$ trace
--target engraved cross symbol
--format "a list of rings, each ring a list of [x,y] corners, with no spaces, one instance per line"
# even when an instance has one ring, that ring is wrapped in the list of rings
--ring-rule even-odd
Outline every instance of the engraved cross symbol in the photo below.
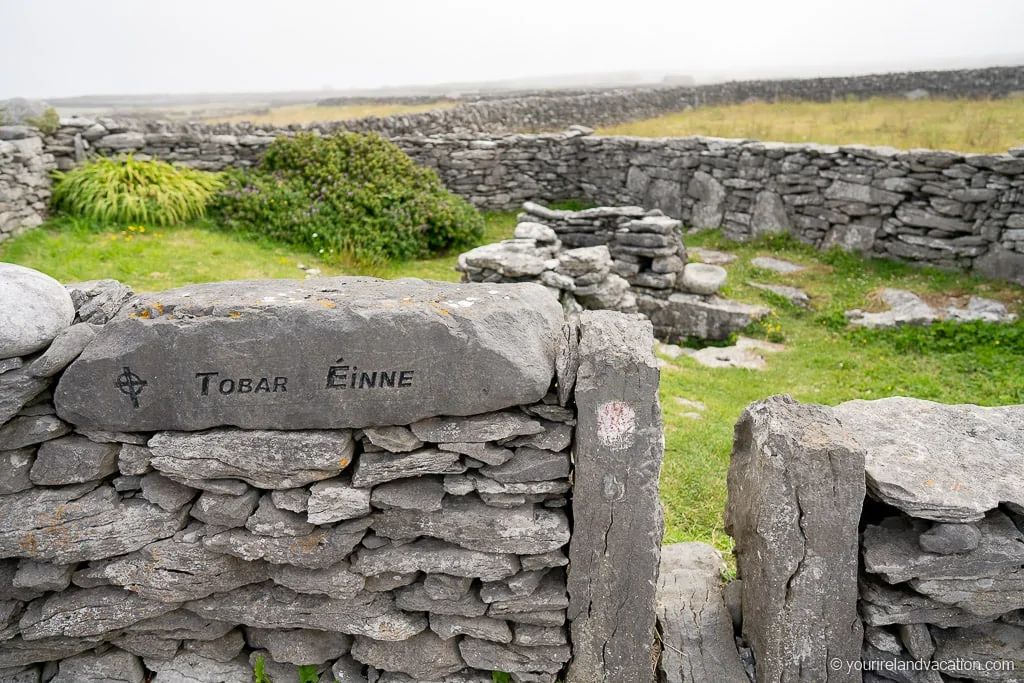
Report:
[[[148,383],[132,372],[128,366],[123,366],[123,373],[118,376],[114,384],[121,392],[130,398],[135,409],[139,409],[139,404],[138,397]]]

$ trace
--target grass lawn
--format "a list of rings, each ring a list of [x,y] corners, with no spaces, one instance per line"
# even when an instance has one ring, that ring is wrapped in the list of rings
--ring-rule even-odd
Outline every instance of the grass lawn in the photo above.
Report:
[[[71,282],[107,278],[119,279],[137,291],[158,291],[188,284],[225,280],[273,278],[303,279],[306,273],[299,266],[319,269],[322,275],[366,275],[391,279],[404,277],[456,281],[459,275],[454,269],[458,252],[433,258],[376,266],[368,266],[326,261],[285,244],[253,240],[245,235],[218,230],[209,222],[172,228],[110,229],[90,225],[86,222],[59,219],[0,244],[0,260],[24,265],[48,274],[62,282]],[[486,214],[484,244],[510,237],[515,225],[515,212]]]
[[[309,104],[285,106],[272,109],[267,114],[242,114],[223,117],[210,117],[202,120],[206,123],[237,123],[241,122],[264,123],[278,125],[301,124],[316,122],[346,120],[372,116],[382,117],[392,115],[414,113],[457,106],[460,102],[438,102],[438,103],[414,105],[396,104],[368,104],[337,106],[318,106]]]
[[[965,152],[1003,152],[1012,147],[1024,145],[1024,96],[997,100],[949,100],[937,99],[915,100],[876,98],[864,101],[754,103],[702,108],[599,129],[598,134],[652,137],[672,137],[696,135],[792,142],[814,142],[839,145],[857,143],[875,146],[890,146],[902,149],[926,148],[955,150]]]
[[[1008,326],[970,324],[958,327],[938,326],[918,339],[920,329],[884,334],[846,331],[841,312],[850,308],[879,309],[877,292],[886,287],[909,288],[934,304],[945,304],[949,298],[977,294],[1005,301],[1019,313],[1024,289],[955,273],[919,269],[884,261],[869,261],[838,253],[822,254],[783,238],[742,245],[726,242],[713,232],[685,237],[688,245],[727,249],[740,257],[730,266],[726,297],[772,306],[771,326],[780,327],[787,350],[766,356],[767,371],[705,368],[686,356],[665,361],[660,387],[667,443],[661,490],[666,512],[666,541],[697,540],[711,542],[728,554],[732,546],[722,527],[726,474],[734,424],[745,405],[773,394],[788,393],[800,400],[832,405],[849,399],[903,395],[951,403],[966,402],[984,405],[1024,403],[1024,321]],[[189,227],[129,231],[93,229],[83,224],[59,221],[0,244],[0,259],[39,269],[64,282],[109,277],[120,279],[139,291],[163,289],[195,282],[246,278],[303,277],[297,263],[321,269],[323,275],[350,274],[456,280],[455,254],[378,268],[361,269],[326,263],[284,246],[257,242],[201,224]],[[813,297],[808,312],[745,284],[750,280],[799,285]],[[757,255],[772,255],[811,266],[807,270],[784,276],[752,268],[748,261]],[[486,243],[508,237],[515,225],[515,212],[487,214]],[[686,415],[695,411],[676,399],[703,401],[707,409],[699,420]],[[750,335],[766,337],[767,325],[755,325]]]

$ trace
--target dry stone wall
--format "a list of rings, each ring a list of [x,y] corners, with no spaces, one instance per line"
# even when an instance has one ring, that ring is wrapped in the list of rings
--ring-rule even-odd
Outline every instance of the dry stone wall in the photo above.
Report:
[[[1024,446],[1024,406],[945,405],[903,397],[845,403],[833,408],[800,404],[788,397],[773,397],[747,407],[737,424],[728,484],[727,531],[734,537],[741,590],[741,634],[756,659],[756,681],[799,680],[884,682],[888,681],[1018,681],[1024,668],[1024,601],[1021,578],[1024,567],[1024,479],[1020,465]]]
[[[393,139],[413,159],[436,170],[447,187],[482,209],[509,209],[528,201],[583,199],[602,205],[641,205],[700,228],[722,228],[727,236],[743,240],[774,232],[790,232],[802,241],[825,249],[836,246],[874,256],[943,267],[972,269],[986,276],[1024,282],[1024,146],[996,154],[779,143],[694,137],[655,139],[595,136],[578,126],[565,133],[539,135],[505,134],[505,130],[544,129],[642,118],[686,106],[773,98],[827,99],[848,94],[863,96],[921,90],[948,96],[1000,96],[1024,90],[1024,66],[972,71],[907,73],[844,78],[754,82],[486,102],[419,114],[279,128],[267,125],[128,121],[105,118],[64,120],[57,134],[43,138],[30,127],[0,127],[0,139],[16,147],[0,146],[0,239],[18,229],[36,226],[45,214],[49,167],[68,168],[89,154],[112,155],[129,152],[210,170],[253,165],[276,136],[307,130],[377,131]]]
[[[34,271],[5,264],[0,271],[0,519],[0,680],[249,682],[260,654],[274,680],[294,679],[296,665],[313,665],[342,683],[489,683],[492,671],[510,672],[515,682],[553,682],[572,661],[571,681],[605,680],[605,671],[629,670],[628,680],[652,680],[653,590],[633,594],[634,583],[654,586],[662,528],[657,486],[663,447],[651,325],[628,315],[586,313],[567,322],[557,301],[538,285],[469,285],[356,278],[211,284],[139,296],[113,280],[62,286]],[[615,646],[613,659],[605,655],[605,643],[583,637],[600,629]],[[646,374],[610,383],[630,362]],[[617,623],[623,606],[630,615],[629,633]]]

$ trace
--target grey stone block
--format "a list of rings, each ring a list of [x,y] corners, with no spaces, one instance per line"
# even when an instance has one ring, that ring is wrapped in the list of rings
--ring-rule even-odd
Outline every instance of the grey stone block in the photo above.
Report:
[[[821,681],[852,681],[860,679],[860,671],[831,670],[830,660],[855,661],[860,656],[863,633],[857,610],[858,524],[865,494],[863,450],[827,407],[800,404],[783,395],[748,405],[737,423],[729,472],[725,530],[735,538],[738,572],[743,581],[743,636],[750,645],[758,665],[758,681],[798,677]]]
[[[229,424],[248,429],[311,429],[403,425],[437,415],[470,415],[538,401],[548,391],[554,372],[555,341],[563,320],[559,305],[539,284],[523,283],[496,289],[488,284],[450,284],[409,279],[393,281],[342,277],[303,282],[276,280],[212,283],[139,296],[121,310],[63,375],[54,395],[58,413],[80,426],[126,431],[197,430]],[[200,365],[182,367],[179,358],[204,359]],[[307,334],[297,342],[294,330],[305,329]],[[444,361],[459,357],[457,365]]]
[[[350,464],[354,451],[354,443],[349,430],[268,431],[262,430],[216,429],[201,433],[181,432],[160,432],[149,441],[152,466],[166,476],[185,482],[202,479],[237,478],[259,488],[270,489],[285,489],[301,486],[337,475]]]
[[[654,679],[648,654],[654,641],[654,594],[663,528],[658,482],[664,447],[658,393],[659,373],[653,351],[653,336],[650,324],[622,314],[602,311],[584,313],[581,319],[580,364],[575,390],[578,417],[573,504],[574,530],[569,550],[568,609],[574,652],[566,683],[581,683],[605,677],[614,680],[646,681]]]

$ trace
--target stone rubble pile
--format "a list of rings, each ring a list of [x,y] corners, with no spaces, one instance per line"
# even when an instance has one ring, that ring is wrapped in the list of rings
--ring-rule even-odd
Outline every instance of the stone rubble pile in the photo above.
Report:
[[[865,626],[864,661],[906,669],[913,662],[960,662],[943,673],[958,680],[977,681],[1018,680],[1024,667],[1024,468],[1024,406],[986,408],[970,405],[943,405],[914,399],[892,398],[879,401],[852,401],[835,407],[835,414],[866,450],[865,466],[870,497],[865,506],[860,546],[864,570],[860,579],[861,612]],[[870,681],[943,681],[937,670],[918,672],[914,679],[880,669]],[[1000,664],[1010,668],[980,670],[971,667]]]
[[[225,425],[202,431],[116,431],[64,420],[75,397],[52,389],[80,363],[94,363],[108,346],[125,373],[93,388],[97,403],[105,392],[128,403],[151,401],[158,373],[143,375],[138,339],[149,325],[220,334],[225,320],[261,315],[230,304],[230,288],[187,290],[197,308],[176,307],[179,320],[129,318],[140,299],[124,306],[131,292],[112,280],[65,287],[31,270],[0,264],[0,312],[26,316],[19,325],[0,319],[0,681],[175,681],[248,683],[256,657],[264,654],[270,671],[293,678],[297,664],[315,664],[342,683],[487,682],[491,671],[510,672],[515,682],[553,682],[570,657],[566,626],[570,472],[576,413],[552,391],[550,371],[528,404],[497,411],[353,429],[244,430]],[[318,298],[292,297],[293,306],[320,316],[344,283],[318,290]],[[462,300],[486,319],[488,302]],[[217,320],[216,303],[227,301],[233,314]],[[535,353],[553,363],[554,350],[544,347]],[[514,300],[502,303],[521,320]],[[381,308],[389,306],[377,296],[367,297]],[[266,313],[265,323],[288,308]],[[452,318],[427,306],[430,316]]]
[[[874,313],[855,309],[844,312],[851,325],[873,329],[897,327],[903,325],[925,326],[941,320],[961,322],[978,321],[996,323],[1008,323],[1016,320],[1016,314],[1010,313],[1004,303],[994,300],[971,295],[963,308],[953,305],[940,310],[930,305],[914,293],[904,290],[886,288],[880,294],[882,301],[889,306],[890,310]]]
[[[657,336],[663,339],[693,336],[709,339],[723,339],[766,313],[767,309],[722,299],[717,294],[726,281],[727,273],[721,266],[688,262],[681,234],[681,223],[656,210],[650,211],[634,206],[593,208],[579,211],[553,210],[532,202],[525,203],[512,239],[479,247],[460,255],[456,268],[467,282],[540,282],[557,296],[567,312],[602,309],[631,313],[639,311],[651,318]]]

